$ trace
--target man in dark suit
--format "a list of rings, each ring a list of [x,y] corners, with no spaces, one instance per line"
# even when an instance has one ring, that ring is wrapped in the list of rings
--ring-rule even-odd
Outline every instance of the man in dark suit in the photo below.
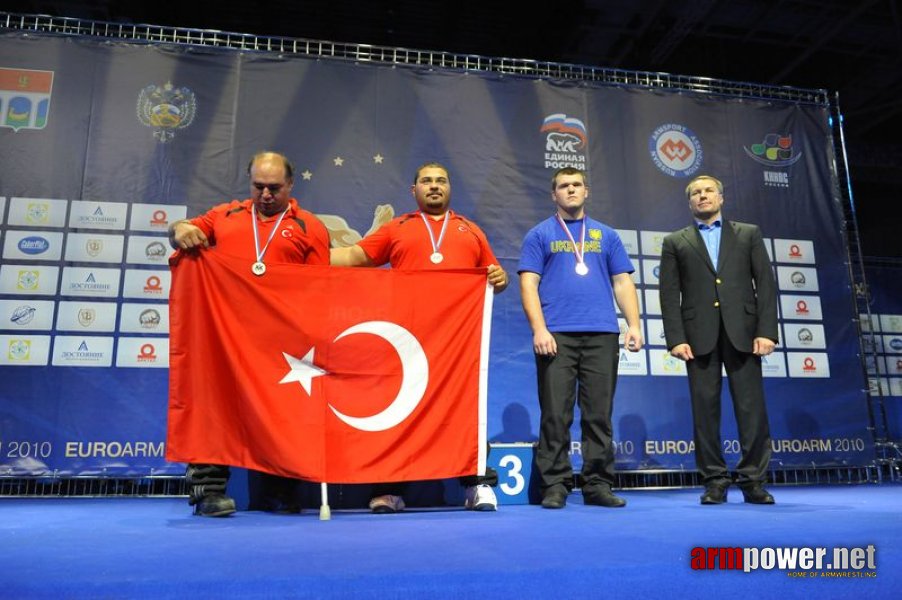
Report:
[[[742,455],[737,466],[738,482],[747,503],[774,504],[774,499],[763,487],[771,454],[771,443],[763,389],[761,357],[771,353],[778,338],[775,281],[760,230],[756,225],[722,220],[721,211],[723,200],[723,184],[712,176],[698,176],[685,187],[695,224],[664,237],[660,268],[660,296],[666,342],[671,355],[686,362],[693,416],[696,463],[705,485],[701,504],[719,504],[725,502],[731,480],[722,454],[720,433],[721,411],[722,365],[726,371],[738,427]]]

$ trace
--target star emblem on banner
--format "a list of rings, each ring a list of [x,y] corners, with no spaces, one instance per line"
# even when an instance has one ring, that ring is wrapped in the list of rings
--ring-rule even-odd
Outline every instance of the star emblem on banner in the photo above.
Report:
[[[377,164],[382,164],[384,159],[382,155],[377,153],[377,154],[373,156],[374,163]]]
[[[311,180],[313,175],[311,171],[307,170],[306,170],[301,173],[303,181],[309,181]]]
[[[344,160],[342,157],[338,156],[337,157],[333,159],[334,165],[338,167],[339,167],[343,166]]]

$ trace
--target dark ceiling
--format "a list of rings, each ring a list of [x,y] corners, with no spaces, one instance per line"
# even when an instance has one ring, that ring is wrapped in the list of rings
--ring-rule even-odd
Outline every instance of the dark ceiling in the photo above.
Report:
[[[822,89],[839,93],[863,248],[865,255],[902,257],[902,244],[896,242],[899,219],[886,218],[895,212],[891,204],[902,196],[902,0],[559,0],[531,9],[528,3],[459,0],[448,2],[362,0],[241,2],[236,0],[169,2],[138,2],[126,0],[96,0],[91,2],[53,1],[0,2],[4,10],[120,22],[142,23],[432,50],[702,76],[741,81]]]

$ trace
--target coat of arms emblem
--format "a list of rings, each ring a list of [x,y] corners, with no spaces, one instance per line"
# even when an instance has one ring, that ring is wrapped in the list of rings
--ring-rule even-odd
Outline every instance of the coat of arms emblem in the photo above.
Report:
[[[193,122],[196,111],[196,100],[194,92],[185,87],[179,88],[174,87],[170,81],[161,86],[155,85],[148,85],[140,91],[137,104],[137,115],[141,122],[154,130],[154,137],[163,143],[170,141],[174,136],[176,130],[186,128]]]

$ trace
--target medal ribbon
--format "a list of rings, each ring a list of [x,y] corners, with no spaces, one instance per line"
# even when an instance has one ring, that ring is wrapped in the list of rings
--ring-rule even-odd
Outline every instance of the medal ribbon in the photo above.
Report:
[[[426,216],[420,211],[418,211],[429,235],[431,244],[433,249],[433,253],[439,253],[439,250],[444,238],[451,215],[451,211],[446,212],[438,240],[435,239],[431,226],[428,221]]]
[[[584,264],[584,251],[586,228],[586,215],[582,218],[580,246],[578,247],[566,224],[559,214],[556,214],[557,221],[566,234],[574,249],[574,253],[578,264]]]
[[[256,259],[257,262],[263,262],[263,258],[279,226],[291,206],[287,206],[278,219],[272,229],[266,242],[261,252],[259,244],[259,236],[256,212],[256,208],[252,206],[251,214],[253,221],[253,225]]]

